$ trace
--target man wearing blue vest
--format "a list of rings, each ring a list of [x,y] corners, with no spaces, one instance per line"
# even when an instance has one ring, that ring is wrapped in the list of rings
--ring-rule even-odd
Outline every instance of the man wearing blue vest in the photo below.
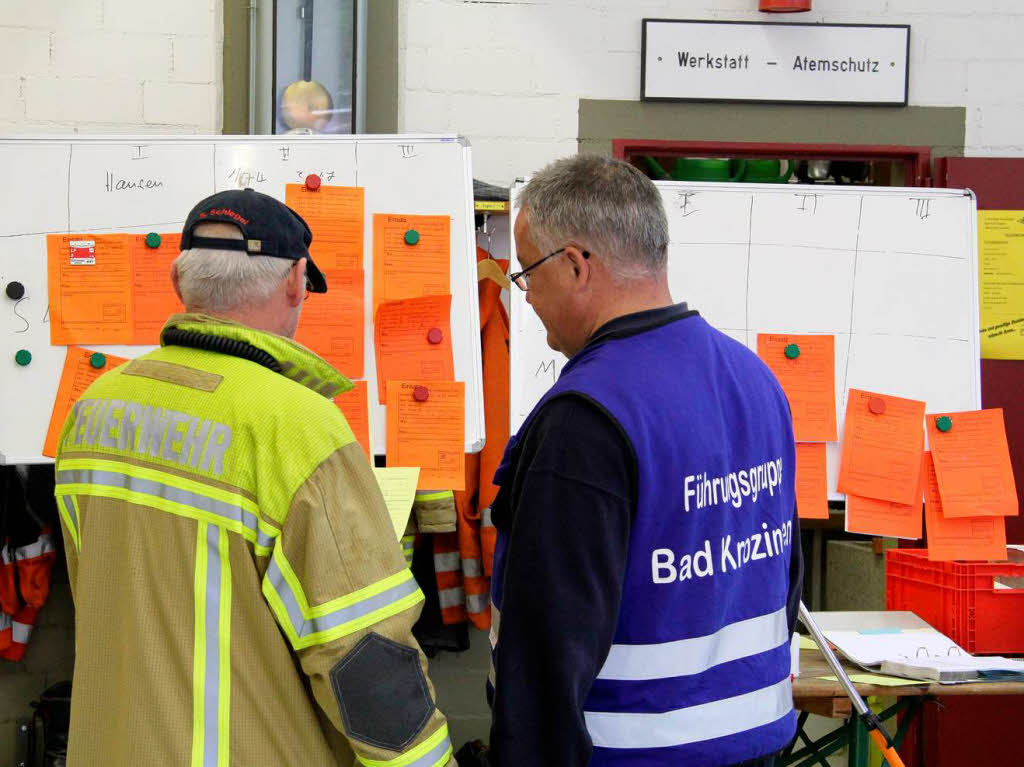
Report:
[[[511,276],[546,327],[548,345],[570,358],[559,378],[511,439],[495,480],[501,489],[491,512],[498,534],[492,583],[494,608],[491,761],[499,767],[681,767],[770,766],[796,732],[790,678],[790,637],[795,625],[802,571],[794,491],[794,443],[788,402],[771,372],[753,353],[670,296],[666,272],[668,229],[660,195],[650,180],[628,164],[585,154],[553,163],[533,177],[522,193],[514,231],[521,272]]]

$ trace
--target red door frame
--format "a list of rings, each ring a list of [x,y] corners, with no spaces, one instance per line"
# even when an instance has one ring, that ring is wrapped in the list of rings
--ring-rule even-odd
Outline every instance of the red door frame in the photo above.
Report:
[[[764,158],[832,159],[856,161],[902,161],[907,168],[907,186],[931,186],[931,148],[926,146],[825,144],[689,141],[667,140],[612,139],[613,157],[629,162],[641,155],[651,155],[659,157],[703,157]]]

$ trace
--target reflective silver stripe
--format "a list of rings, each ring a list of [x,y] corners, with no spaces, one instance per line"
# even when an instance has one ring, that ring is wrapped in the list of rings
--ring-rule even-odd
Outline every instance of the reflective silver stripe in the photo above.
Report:
[[[459,571],[460,565],[459,552],[445,552],[441,553],[435,552],[434,556],[435,572],[455,572]]]
[[[203,767],[217,767],[219,750],[220,670],[221,661],[220,654],[220,612],[221,576],[220,527],[207,523],[206,539],[208,549],[207,558],[205,616],[204,740],[203,745]]]
[[[487,507],[481,511],[481,527],[493,527],[492,519],[491,514],[491,507]]]
[[[485,593],[483,594],[473,594],[466,596],[465,602],[468,610],[473,613],[476,614],[482,613],[486,611],[489,605],[489,596]]]
[[[71,521],[74,532],[77,534],[78,530],[78,520],[74,502],[72,496],[68,495],[65,495],[60,498]]]
[[[11,629],[12,627],[12,642],[23,644],[28,644],[32,631],[32,625],[22,623],[12,619]]]
[[[186,506],[213,514],[227,520],[237,522],[256,533],[261,546],[273,546],[273,538],[262,533],[259,529],[255,515],[239,506],[223,501],[152,480],[132,476],[128,474],[99,470],[68,470],[56,472],[56,484],[90,484],[123,489],[168,500]]]
[[[638,680],[671,678],[702,673],[719,664],[766,652],[790,641],[785,607],[775,612],[727,625],[713,634],[658,644],[631,645],[613,644],[597,678],[612,680]]]
[[[362,617],[389,605],[417,592],[418,588],[415,579],[411,577],[377,594],[324,615],[306,619],[299,602],[291,587],[285,579],[275,559],[272,557],[266,573],[266,578],[283,603],[298,640],[308,635],[331,629]]]
[[[595,747],[624,749],[659,748],[699,742],[741,733],[776,721],[792,711],[793,703],[790,679],[788,675],[776,684],[745,694],[662,713],[636,713],[584,712],[587,728]]]
[[[11,618],[7,613],[0,612],[0,631],[4,631],[10,629],[12,623]]]
[[[2,559],[3,564],[8,565],[14,563],[14,556],[12,548],[7,544],[0,546],[0,559]]]
[[[461,559],[461,568],[464,575],[468,577],[483,577],[483,569],[481,559]]]
[[[453,748],[450,737],[445,737],[440,743],[428,752],[419,758],[410,763],[405,767],[434,767],[449,750]]]
[[[256,529],[257,539],[256,544],[265,548],[273,548],[275,537],[267,534],[257,527]]]
[[[25,546],[15,549],[15,559],[20,560],[36,558],[46,553],[55,551],[55,549],[51,536],[45,533],[40,535],[36,541]]]
[[[463,588],[452,588],[438,591],[439,602],[442,609],[464,605],[465,599]]]

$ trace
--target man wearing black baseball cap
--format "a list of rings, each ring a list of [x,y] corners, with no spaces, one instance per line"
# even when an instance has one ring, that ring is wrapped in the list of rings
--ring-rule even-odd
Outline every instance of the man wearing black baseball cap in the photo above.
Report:
[[[322,359],[292,339],[306,292],[326,292],[326,281],[309,256],[310,230],[299,216],[271,196],[244,190],[219,193],[199,203],[188,217],[170,276],[187,312],[170,317],[161,335],[161,347],[104,374],[77,401],[60,437],[56,468],[57,495],[76,606],[76,655],[68,755],[77,764],[234,764],[317,765],[386,764],[455,767],[445,716],[437,709],[425,658],[411,632],[424,599],[406,564],[369,463],[332,397],[353,385]]]

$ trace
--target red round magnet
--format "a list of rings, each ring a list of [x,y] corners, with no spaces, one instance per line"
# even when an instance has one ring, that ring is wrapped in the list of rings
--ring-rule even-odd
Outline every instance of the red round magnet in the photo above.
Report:
[[[414,386],[413,395],[414,400],[420,402],[426,402],[429,398],[429,390],[427,387],[420,385]]]
[[[428,342],[432,344],[439,344],[443,341],[444,337],[443,332],[438,328],[433,328],[428,331],[427,338]]]
[[[868,402],[868,407],[871,413],[879,415],[885,413],[886,409],[886,403],[881,397],[871,397]]]
[[[319,189],[321,185],[321,178],[315,174],[309,174],[305,179],[305,185],[308,190],[315,191]]]

